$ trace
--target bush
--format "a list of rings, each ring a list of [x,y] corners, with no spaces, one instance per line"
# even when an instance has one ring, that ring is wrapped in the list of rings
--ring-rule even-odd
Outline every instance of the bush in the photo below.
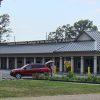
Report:
[[[85,82],[86,81],[84,77],[80,78],[79,76],[77,79],[77,81],[81,82]]]
[[[97,82],[98,80],[99,79],[95,76],[91,76],[92,83],[93,82]]]
[[[32,78],[36,79],[40,79],[39,78],[40,73],[34,73],[33,75],[32,73]]]
[[[76,74],[75,74],[72,72],[68,72],[66,75],[66,80],[74,80],[72,81],[76,80]]]
[[[99,78],[96,76],[91,76],[83,78],[78,77],[77,80],[81,82],[89,82],[98,83],[96,82],[100,83],[100,78]]]
[[[50,77],[48,73],[36,73],[31,76],[35,79],[50,79]]]

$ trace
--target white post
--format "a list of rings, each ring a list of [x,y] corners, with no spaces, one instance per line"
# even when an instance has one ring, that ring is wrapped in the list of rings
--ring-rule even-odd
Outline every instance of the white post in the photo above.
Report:
[[[74,59],[75,58],[71,57],[71,72],[74,72]]]
[[[54,63],[52,63],[51,68],[51,78],[55,77],[54,76],[54,71],[53,73],[54,67]],[[54,61],[55,63],[55,58],[53,56],[52,61]]]
[[[84,63],[83,56],[81,56],[81,74],[83,74],[83,68],[84,64],[83,66]]]
[[[42,59],[42,64],[46,63],[45,62],[44,56]]]
[[[97,74],[97,56],[94,56],[94,74]]]
[[[2,78],[2,70],[1,70],[0,71],[0,81]],[[1,58],[0,56],[0,69],[1,69]]]
[[[98,71],[100,74],[100,58],[98,58],[98,65],[99,69]]]
[[[62,72],[62,57],[60,57],[60,66],[59,71]]]
[[[7,63],[6,64],[8,70],[9,68],[9,58],[7,56]]]
[[[26,65],[26,57],[24,57],[24,65]]]
[[[36,64],[36,57],[34,57],[34,64]]]
[[[17,68],[17,57],[15,57],[15,68]]]
[[[1,56],[0,58],[0,70],[1,68]]]

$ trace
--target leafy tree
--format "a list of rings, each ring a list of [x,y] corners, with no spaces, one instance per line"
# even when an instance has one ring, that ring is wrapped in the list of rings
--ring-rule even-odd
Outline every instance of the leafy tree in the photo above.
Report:
[[[63,34],[62,33],[63,31],[61,27],[58,27],[55,32],[50,32],[48,36],[48,40],[56,40],[63,39]]]
[[[79,20],[79,21],[74,23],[74,27],[77,32],[79,33],[90,30],[96,30],[94,31],[98,30],[97,26],[93,25],[93,21],[91,21],[87,19],[85,20]]]
[[[49,37],[48,35],[49,38],[47,39],[51,40],[56,39],[54,40],[62,39],[69,40],[76,37],[77,35],[85,31],[89,31],[92,30],[97,31],[98,30],[97,26],[93,25],[93,22],[87,19],[85,20],[80,20],[77,22],[75,22],[73,26],[70,26],[70,24],[64,25],[62,27],[58,27],[56,31],[57,32],[50,32]]]
[[[10,22],[9,17],[9,15],[7,14],[2,14],[4,15],[0,15],[0,42],[2,42],[7,41],[3,39],[5,38],[3,37],[6,37],[6,39],[9,37],[9,32],[10,34],[11,30],[12,29],[8,28]]]
[[[65,39],[70,40],[72,38],[74,38],[79,34],[85,31],[87,31],[94,30],[94,31],[98,30],[97,26],[93,25],[93,22],[89,20],[85,19],[87,20],[80,20],[77,22],[75,22],[73,26],[70,26],[70,24],[64,25],[61,27],[64,29]]]
[[[62,27],[65,38],[63,39],[68,40],[69,40],[75,37],[76,37],[77,34],[76,33],[74,30],[74,27],[72,26],[69,25],[71,24],[66,24],[68,25],[63,25]]]

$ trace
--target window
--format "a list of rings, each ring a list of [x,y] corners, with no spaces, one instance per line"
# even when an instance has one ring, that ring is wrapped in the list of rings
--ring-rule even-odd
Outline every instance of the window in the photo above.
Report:
[[[29,65],[24,68],[28,69],[32,69],[32,67],[33,66]]]
[[[44,68],[46,66],[42,65],[33,65],[32,68]]]

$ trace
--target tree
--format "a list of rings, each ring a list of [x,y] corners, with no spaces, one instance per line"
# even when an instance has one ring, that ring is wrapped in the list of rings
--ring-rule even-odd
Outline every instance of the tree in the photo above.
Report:
[[[0,16],[0,42],[2,42],[6,41],[6,40],[9,36],[9,34],[11,31],[10,27],[9,29],[8,27],[10,22],[9,17],[9,15],[8,14],[4,14]],[[4,37],[6,37],[6,39],[4,41]]]
[[[65,40],[69,40],[75,37],[76,37],[77,34],[76,33],[74,30],[74,27],[72,26],[69,25],[71,24],[66,24],[68,25],[64,25],[62,26],[63,32],[65,37],[64,38]]]
[[[93,21],[91,21],[87,19],[85,20],[79,20],[79,21],[74,23],[74,27],[77,32],[79,33],[90,30],[94,30],[97,31],[98,30],[97,26],[93,25]]]
[[[58,27],[55,32],[50,32],[48,36],[48,40],[56,40],[63,39],[63,34],[62,33],[63,31],[61,27]]]
[[[93,22],[89,20],[85,19],[87,20],[80,20],[77,22],[75,22],[73,26],[70,26],[70,24],[64,25],[61,27],[64,29],[65,39],[70,40],[73,36],[74,38],[79,34],[85,32],[83,31],[88,31],[92,30],[97,31],[98,30],[97,26],[93,25]]]
[[[62,27],[58,27],[56,30],[56,32],[50,32],[49,37],[48,39],[52,40],[55,39],[56,40],[60,39],[71,40],[72,38],[76,38],[77,35],[84,32],[85,31],[92,31],[90,30],[95,31],[99,30],[98,29],[97,26],[93,25],[93,22],[87,19],[85,20],[80,20],[77,22],[75,22],[73,26],[70,26],[70,24],[64,25]]]

